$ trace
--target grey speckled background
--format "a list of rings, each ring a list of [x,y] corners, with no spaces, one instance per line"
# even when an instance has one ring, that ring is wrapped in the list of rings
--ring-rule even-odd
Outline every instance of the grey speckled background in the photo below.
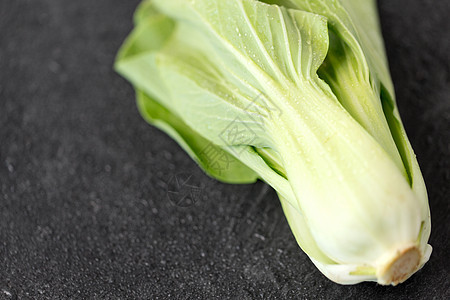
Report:
[[[368,283],[352,286],[339,286],[322,276],[298,247],[288,227],[275,193],[261,182],[253,185],[229,185],[218,183],[202,174],[194,163],[168,136],[146,124],[138,114],[131,86],[111,69],[115,53],[131,29],[131,17],[138,1],[110,0],[84,1],[54,0],[1,0],[0,8],[0,299],[214,299],[234,298],[239,299],[285,298],[316,299],[374,299],[450,299],[449,278],[449,224],[450,140],[449,29],[450,2],[443,0],[384,0],[379,3],[385,40],[401,113],[422,168],[429,192],[433,226],[431,242],[435,250],[428,264],[406,283],[394,288]],[[175,206],[166,198],[166,184],[173,174],[189,172],[202,188],[202,197],[192,206],[185,208]]]

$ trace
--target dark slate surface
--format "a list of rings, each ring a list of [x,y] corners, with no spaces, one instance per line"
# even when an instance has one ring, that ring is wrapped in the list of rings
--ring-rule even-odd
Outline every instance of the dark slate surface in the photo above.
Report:
[[[263,183],[242,186],[221,184],[203,175],[179,146],[163,133],[147,125],[138,114],[130,85],[111,69],[115,54],[131,27],[131,16],[139,1],[107,0],[88,1],[50,0],[1,0],[0,8],[0,299],[195,299],[257,299],[268,298],[341,299],[346,298],[449,299],[449,163],[449,104],[449,1],[380,0],[383,29],[402,116],[421,165],[428,186],[433,224],[431,240],[434,250],[430,262],[416,275],[399,287],[383,287],[370,282],[353,286],[339,286],[322,276],[298,247],[287,225],[275,193]],[[202,193],[195,205],[180,208],[167,199],[166,188],[172,176],[180,173],[192,174]]]

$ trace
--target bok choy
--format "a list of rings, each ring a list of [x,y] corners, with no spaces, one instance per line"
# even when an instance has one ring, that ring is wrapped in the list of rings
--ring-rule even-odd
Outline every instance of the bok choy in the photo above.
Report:
[[[138,107],[144,118],[173,137],[210,176],[229,183],[249,183],[262,179],[273,187],[279,196],[286,218],[299,245],[321,272],[334,281],[344,285],[372,280],[385,285],[403,282],[425,264],[431,254],[431,246],[427,244],[431,227],[426,189],[417,161],[402,124],[395,101],[394,89],[390,77],[374,0],[281,0],[267,1],[245,0],[151,0],[142,2],[135,15],[135,27],[118,54],[115,69],[130,81],[136,89]]]

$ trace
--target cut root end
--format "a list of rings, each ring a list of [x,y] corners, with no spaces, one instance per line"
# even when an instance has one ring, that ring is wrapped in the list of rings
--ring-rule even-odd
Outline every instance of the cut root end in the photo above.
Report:
[[[379,283],[385,285],[396,285],[403,282],[411,276],[418,268],[420,263],[421,257],[421,253],[417,246],[413,246],[402,250],[398,250],[395,255],[384,267],[380,269],[377,275]]]

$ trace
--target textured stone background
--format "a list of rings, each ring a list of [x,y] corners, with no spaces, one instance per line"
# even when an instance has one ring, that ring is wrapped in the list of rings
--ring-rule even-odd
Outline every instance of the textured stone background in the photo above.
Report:
[[[433,299],[450,298],[449,281],[449,195],[450,169],[449,28],[450,2],[442,0],[384,0],[379,3],[384,35],[402,117],[419,160],[428,186],[433,225],[431,241],[434,251],[429,263],[407,282],[397,287],[384,287],[369,283],[352,286],[340,286],[325,279],[300,250],[291,234],[274,191],[261,182],[253,185],[228,185],[219,183],[206,177],[176,143],[163,133],[145,123],[138,113],[130,85],[112,70],[114,55],[132,27],[131,17],[138,1],[110,0],[84,1],[54,0],[1,0],[0,8],[0,299],[133,299],[138,298],[173,299],[252,299],[275,298],[328,299],[358,298]],[[194,205],[186,208],[175,206],[166,197],[167,184],[172,176],[182,172],[191,174],[203,193]]]

